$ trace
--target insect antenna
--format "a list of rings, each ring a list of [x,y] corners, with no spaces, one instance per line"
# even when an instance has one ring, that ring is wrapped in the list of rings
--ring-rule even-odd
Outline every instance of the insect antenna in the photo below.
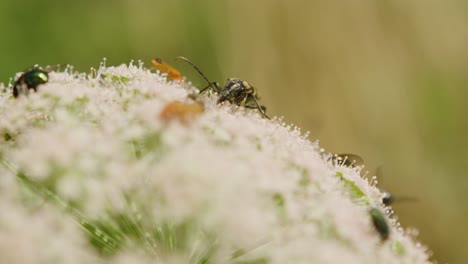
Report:
[[[176,60],[182,60],[186,62],[192,66],[208,83],[208,86],[200,90],[200,93],[204,92],[207,88],[211,87],[214,88],[218,93],[220,89],[219,88],[216,84],[215,82],[211,82],[202,72],[197,66],[188,59],[182,56],[178,56],[177,58],[176,56]]]

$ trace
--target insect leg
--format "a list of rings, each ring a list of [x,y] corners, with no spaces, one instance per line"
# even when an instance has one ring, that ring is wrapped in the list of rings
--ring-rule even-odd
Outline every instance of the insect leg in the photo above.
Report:
[[[255,104],[253,105],[248,104],[250,105],[245,105],[245,108],[252,109],[257,109],[257,107]],[[260,109],[264,110],[262,111],[266,113],[266,108],[267,110],[266,106],[262,105],[258,105],[260,106]]]
[[[272,119],[271,118],[267,116],[264,110],[266,110],[266,109],[263,105],[263,108],[259,105],[257,100],[255,96],[253,95],[249,95],[253,100],[256,106],[256,109],[259,110],[262,115],[263,116],[268,119]]]

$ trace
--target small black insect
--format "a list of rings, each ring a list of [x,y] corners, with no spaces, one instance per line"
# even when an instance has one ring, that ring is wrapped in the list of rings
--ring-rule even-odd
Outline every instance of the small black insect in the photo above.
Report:
[[[379,209],[372,207],[369,211],[372,221],[374,227],[379,234],[382,240],[383,241],[387,240],[389,236],[390,232],[390,229],[388,224],[384,216]]]
[[[403,202],[416,202],[420,201],[416,198],[411,196],[396,196],[389,192],[384,192],[384,195],[382,199],[382,203],[387,206],[389,206],[396,202],[400,203]]]
[[[181,59],[188,63],[208,82],[208,86],[200,90],[200,95],[209,89],[210,89],[219,94],[219,98],[217,103],[221,103],[225,101],[228,101],[233,104],[247,108],[252,109],[257,109],[261,113],[263,117],[270,119],[266,114],[266,107],[258,104],[259,96],[258,96],[256,88],[251,85],[247,82],[237,78],[232,78],[228,79],[222,88],[219,83],[215,82],[211,82],[201,71],[198,67],[185,57],[180,56],[175,59]]]
[[[395,203],[396,202],[400,203],[401,202],[414,202],[418,201],[418,199],[414,197],[410,196],[405,196],[395,195],[390,192],[386,191],[385,191],[383,196],[382,198],[382,202],[384,205],[389,206]],[[379,178],[382,178],[383,174],[383,167],[381,166],[380,165],[377,169],[376,174]]]
[[[12,89],[13,91],[13,95],[15,98],[22,94],[27,95],[30,89],[32,89],[36,92],[39,85],[46,83],[49,79],[48,72],[37,67],[35,67],[23,73],[16,81],[13,85]]]
[[[333,156],[332,155],[332,160],[336,160],[338,165],[342,165],[348,167],[353,167],[360,166],[364,165],[364,160],[359,156],[355,154],[337,154]]]
[[[395,198],[393,194],[389,192],[385,192],[384,195],[384,197],[382,199],[382,203],[387,206],[390,206],[395,200]]]

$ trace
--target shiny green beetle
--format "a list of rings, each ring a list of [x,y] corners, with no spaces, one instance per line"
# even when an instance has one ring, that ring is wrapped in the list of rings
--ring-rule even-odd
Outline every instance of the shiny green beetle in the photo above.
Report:
[[[36,92],[38,86],[47,82],[48,82],[49,78],[48,72],[36,67],[27,71],[22,74],[16,81],[13,85],[12,89],[13,91],[13,95],[15,98],[22,94],[27,95],[32,88]]]
[[[371,217],[373,225],[383,241],[387,240],[389,236],[390,232],[390,229],[386,219],[379,209],[372,207],[369,211],[369,213]]]

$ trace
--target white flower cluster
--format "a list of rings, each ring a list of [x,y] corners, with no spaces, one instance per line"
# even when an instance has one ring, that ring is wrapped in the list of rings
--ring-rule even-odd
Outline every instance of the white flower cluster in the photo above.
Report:
[[[359,168],[342,166],[320,150],[317,143],[311,143],[298,129],[287,126],[279,119],[267,120],[256,111],[228,104],[216,105],[216,94],[202,95],[193,100],[194,88],[184,82],[168,82],[163,74],[153,73],[143,67],[131,64],[114,67],[102,66],[90,75],[68,72],[50,72],[50,81],[38,87],[38,92],[13,98],[9,90],[0,95],[0,253],[1,263],[231,263],[242,264],[332,263],[429,263],[427,249],[420,245],[389,216],[389,209],[381,203],[382,193],[359,174]],[[380,210],[383,222],[389,226],[389,237],[385,239],[369,213],[371,207]]]

